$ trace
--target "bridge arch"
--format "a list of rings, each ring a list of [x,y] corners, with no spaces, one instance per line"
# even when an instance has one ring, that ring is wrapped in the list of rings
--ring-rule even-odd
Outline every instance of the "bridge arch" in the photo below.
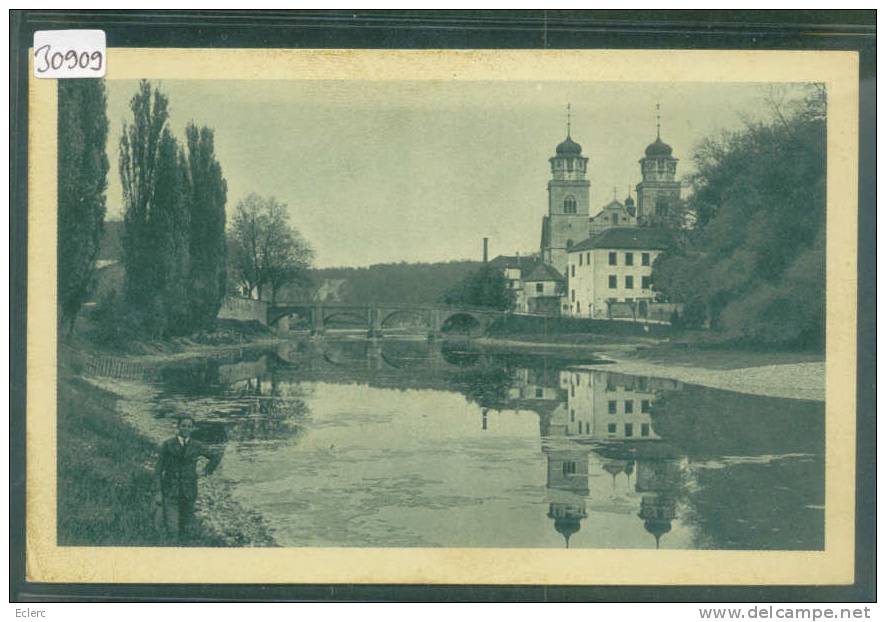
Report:
[[[457,310],[452,312],[442,315],[439,327],[439,331],[443,333],[449,333],[462,334],[472,336],[477,336],[485,332],[487,324],[484,317],[471,311]]]
[[[338,310],[324,315],[323,320],[323,324],[324,328],[329,328],[330,322],[336,320],[340,321],[345,320],[350,320],[364,328],[368,326],[369,322],[367,314],[359,312],[355,310]]]
[[[291,318],[296,315],[299,320],[303,320],[312,323],[315,310],[312,305],[284,305],[286,306],[273,307],[269,308],[267,320],[268,326],[272,327],[276,326],[279,321],[284,318]]]
[[[394,319],[400,319],[413,320],[412,325],[421,325],[421,328],[426,330],[432,328],[432,321],[428,310],[420,308],[401,308],[403,309],[386,310],[382,311],[379,324],[382,329],[401,328],[395,325]]]

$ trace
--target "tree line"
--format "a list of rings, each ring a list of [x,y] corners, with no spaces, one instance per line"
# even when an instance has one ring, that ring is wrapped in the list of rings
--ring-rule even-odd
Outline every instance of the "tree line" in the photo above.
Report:
[[[325,282],[341,282],[341,287],[336,289],[337,301],[356,304],[387,303],[422,304],[437,304],[443,301],[447,291],[480,266],[479,261],[455,260],[448,262],[426,263],[393,263],[377,264],[366,267],[343,267],[316,269],[310,272],[314,287],[309,291],[286,291],[294,301],[314,295],[317,286]]]
[[[303,279],[314,255],[309,245],[288,222],[287,205],[251,194],[239,203],[229,232],[226,226],[227,183],[215,153],[214,129],[191,122],[185,126],[183,143],[176,138],[170,125],[169,98],[144,79],[130,102],[131,116],[124,124],[119,147],[119,170],[123,196],[122,262],[124,269],[122,292],[110,292],[98,304],[94,315],[101,339],[117,342],[133,338],[159,339],[212,329],[226,293],[262,296],[265,286],[273,293],[285,285]],[[80,309],[92,293],[105,216],[108,164],[106,146],[108,129],[106,89],[103,80],[60,81],[59,90],[58,191],[59,235],[59,319],[70,333]]]

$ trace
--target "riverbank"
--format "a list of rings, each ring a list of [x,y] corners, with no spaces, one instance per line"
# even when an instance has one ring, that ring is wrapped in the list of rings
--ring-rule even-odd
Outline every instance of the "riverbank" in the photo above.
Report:
[[[606,368],[623,373],[660,377],[713,388],[761,396],[819,401],[825,401],[825,362],[823,353],[729,348],[718,348],[686,342],[652,344],[628,350],[604,353],[604,358],[612,362]]]
[[[602,353],[615,353],[628,354],[636,351],[640,348],[663,343],[663,340],[654,338],[611,336],[594,334],[584,335],[523,335],[511,337],[483,337],[472,340],[479,345],[492,349],[504,349],[526,353],[585,353],[589,354]]]
[[[183,546],[156,526],[153,490],[153,471],[160,442],[173,433],[170,423],[153,420],[148,409],[140,409],[139,404],[148,405],[154,391],[147,385],[131,381],[75,377],[62,373],[58,387],[58,542],[63,545],[89,546],[104,545],[129,546]],[[229,485],[219,476],[200,479],[196,516],[196,525],[188,546],[222,547],[227,546],[273,546],[275,542],[269,530],[259,515],[242,507],[231,497]],[[125,411],[117,407],[124,396],[128,405]]]
[[[506,349],[515,352],[545,354],[582,354],[593,355],[606,362],[606,370],[633,375],[665,378],[713,388],[760,396],[821,401],[825,400],[825,368],[824,355],[819,353],[705,348],[697,348],[685,343],[672,343],[664,339],[609,337],[601,335],[562,336],[530,339],[522,335],[519,339],[481,338],[476,341],[485,347]]]

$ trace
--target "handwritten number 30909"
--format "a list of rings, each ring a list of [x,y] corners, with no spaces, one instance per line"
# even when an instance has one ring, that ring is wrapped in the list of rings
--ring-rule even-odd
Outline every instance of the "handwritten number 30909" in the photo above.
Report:
[[[98,50],[92,52],[84,51],[78,53],[76,50],[72,50],[51,52],[51,46],[48,44],[41,46],[34,51],[35,58],[38,63],[36,70],[39,74],[51,70],[57,70],[65,66],[69,69],[79,68],[100,71],[102,67],[103,59],[103,53]],[[38,65],[42,55],[43,66]]]

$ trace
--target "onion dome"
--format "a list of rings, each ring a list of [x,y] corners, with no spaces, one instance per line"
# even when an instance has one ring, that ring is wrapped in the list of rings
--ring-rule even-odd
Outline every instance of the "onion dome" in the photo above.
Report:
[[[580,156],[582,151],[581,145],[572,140],[570,135],[556,147],[556,152],[557,156]]]
[[[634,199],[629,195],[624,202],[624,206],[626,210],[632,217],[636,215],[636,209]]]
[[[670,520],[660,519],[648,519],[644,521],[644,529],[655,538],[656,545],[656,549],[660,549],[660,540],[662,536],[671,531],[671,524]]]
[[[661,140],[658,136],[655,141],[646,147],[645,153],[646,157],[671,157],[672,153],[672,148]]]
[[[579,531],[581,527],[579,518],[575,517],[564,517],[555,519],[555,530],[562,535],[565,541],[565,548],[569,548],[569,541],[572,535],[573,535]]]

